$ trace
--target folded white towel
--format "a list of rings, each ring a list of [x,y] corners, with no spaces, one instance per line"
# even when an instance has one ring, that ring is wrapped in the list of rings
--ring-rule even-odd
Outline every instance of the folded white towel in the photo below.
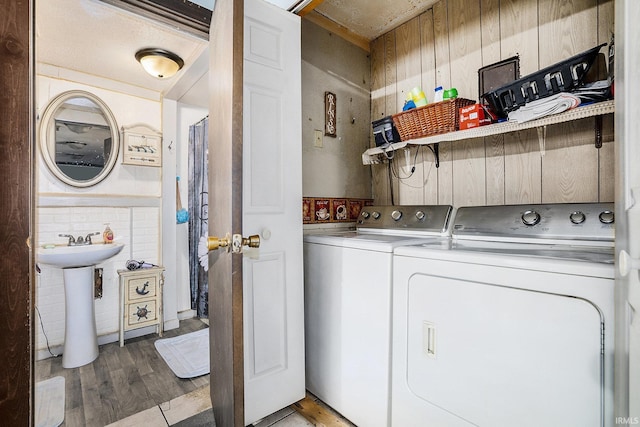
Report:
[[[513,111],[508,114],[508,120],[517,123],[522,123],[550,115],[560,113],[580,105],[580,99],[572,94],[563,92],[557,94],[530,102],[521,107],[517,110]]]
[[[200,265],[204,268],[205,272],[209,271],[208,270],[209,264],[208,253],[209,255],[208,242],[208,236],[201,236],[198,247],[198,257]]]

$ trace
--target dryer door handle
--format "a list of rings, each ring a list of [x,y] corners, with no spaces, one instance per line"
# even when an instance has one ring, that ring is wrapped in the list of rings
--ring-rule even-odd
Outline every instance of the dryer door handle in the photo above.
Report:
[[[423,350],[425,355],[431,358],[436,358],[436,327],[434,323],[427,321],[423,321]]]

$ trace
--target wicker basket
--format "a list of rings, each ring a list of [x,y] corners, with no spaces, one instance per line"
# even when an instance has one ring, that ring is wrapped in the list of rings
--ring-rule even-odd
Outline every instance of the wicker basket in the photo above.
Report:
[[[418,108],[409,110],[393,115],[393,120],[402,141],[455,131],[459,129],[459,108],[466,106],[475,104],[475,101],[462,98],[456,98],[426,105]]]

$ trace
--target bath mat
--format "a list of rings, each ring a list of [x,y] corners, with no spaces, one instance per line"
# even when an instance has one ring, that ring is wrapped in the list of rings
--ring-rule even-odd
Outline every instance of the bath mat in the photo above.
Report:
[[[64,377],[58,376],[37,383],[35,389],[35,427],[56,427],[62,424],[64,420],[65,402],[65,381]]]
[[[205,328],[197,331],[171,338],[157,340],[154,344],[157,350],[162,357],[177,377],[182,378],[192,378],[210,373],[209,348],[209,329]]]

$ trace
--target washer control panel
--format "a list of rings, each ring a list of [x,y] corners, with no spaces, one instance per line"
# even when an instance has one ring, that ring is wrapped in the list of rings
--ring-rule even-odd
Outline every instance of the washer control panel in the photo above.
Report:
[[[453,215],[453,207],[449,205],[409,205],[405,206],[364,206],[356,223],[358,229],[380,229],[399,230],[403,229],[415,231],[421,231],[440,234],[448,232]]]
[[[596,241],[613,241],[615,232],[615,219],[613,203],[604,203],[582,204],[566,203],[566,204],[516,205],[472,207],[459,208],[454,221],[452,233],[454,237],[486,237],[544,239],[550,239]]]

